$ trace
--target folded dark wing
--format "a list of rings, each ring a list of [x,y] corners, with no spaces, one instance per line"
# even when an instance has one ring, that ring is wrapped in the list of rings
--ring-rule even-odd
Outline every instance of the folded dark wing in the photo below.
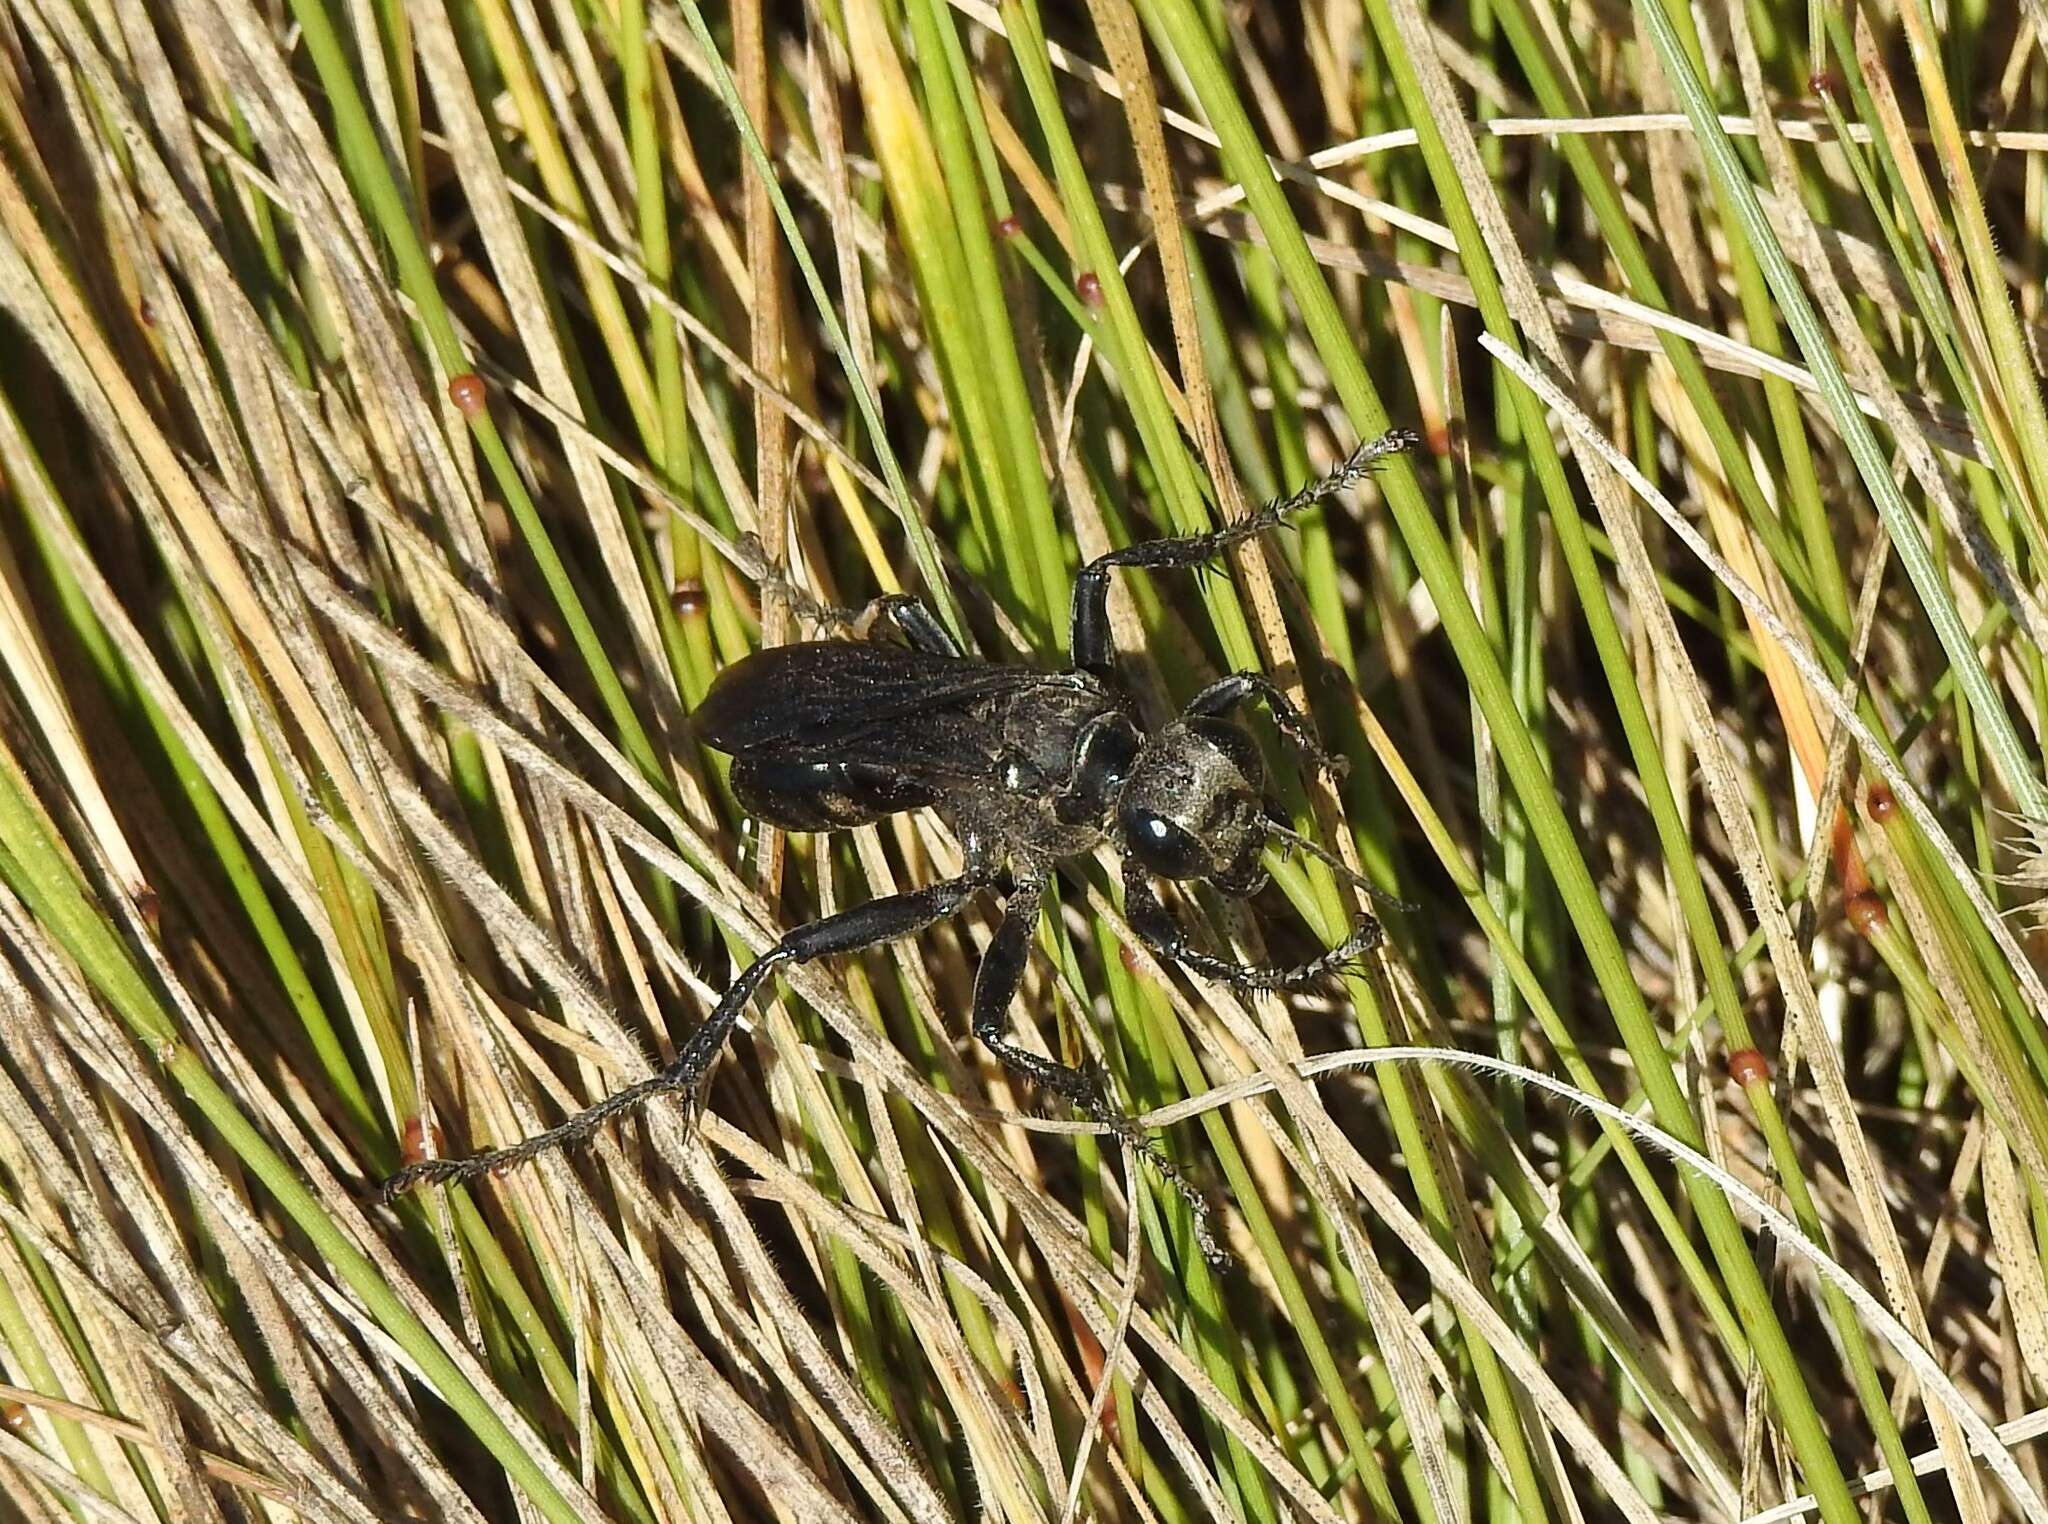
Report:
[[[955,776],[984,776],[994,767],[998,740],[977,712],[982,701],[1045,679],[1047,674],[1028,666],[1003,666],[877,642],[825,641],[770,647],[722,671],[690,719],[693,732],[706,744],[736,757],[759,756],[794,761],[837,760]]]

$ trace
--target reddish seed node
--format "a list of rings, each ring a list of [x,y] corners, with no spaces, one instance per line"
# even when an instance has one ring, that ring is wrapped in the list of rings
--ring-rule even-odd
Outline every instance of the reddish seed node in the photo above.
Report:
[[[425,1146],[427,1133],[422,1118],[416,1114],[407,1120],[401,1139],[401,1162],[408,1166],[420,1162],[428,1157]],[[444,1153],[442,1131],[436,1126],[433,1131],[434,1156],[439,1157]]]
[[[1104,1406],[1100,1423],[1100,1430],[1105,1443],[1114,1448],[1121,1449],[1121,1434],[1120,1413],[1117,1405],[1113,1402]]]
[[[0,1401],[0,1425],[4,1425],[7,1430],[17,1433],[23,1432],[29,1427],[30,1411],[26,1404],[14,1400]]]
[[[1135,976],[1141,972],[1134,948],[1128,944],[1121,944],[1119,951],[1120,958],[1126,971]]]
[[[1832,69],[1825,69],[1814,72],[1809,79],[1809,86],[1811,93],[1818,97],[1832,97],[1840,92],[1841,86],[1841,79]]]
[[[691,618],[703,616],[708,609],[708,595],[703,583],[699,579],[687,578],[678,581],[671,589],[671,605],[678,617]]]
[[[1772,1072],[1769,1061],[1761,1051],[1753,1047],[1747,1047],[1729,1052],[1727,1059],[1728,1072],[1731,1079],[1745,1088],[1753,1084],[1768,1083]]]
[[[1021,236],[1023,230],[1021,221],[1015,214],[1007,214],[996,221],[995,229],[1000,238],[1011,239]]]
[[[458,375],[450,379],[447,390],[450,400],[465,417],[473,417],[483,412],[487,404],[487,390],[482,378],[472,372]]]
[[[135,896],[135,905],[137,912],[153,933],[159,931],[161,926],[161,899],[153,889],[143,888]]]
[[[1869,788],[1866,808],[1870,819],[1880,825],[1889,823],[1897,814],[1899,804],[1892,790],[1886,784],[1876,783]]]
[[[1080,273],[1075,282],[1076,291],[1086,306],[1100,310],[1103,304],[1103,290],[1100,277],[1091,271]]]
[[[1845,915],[1853,929],[1866,939],[1870,939],[1887,929],[1889,922],[1889,910],[1883,898],[1874,890],[1864,889],[1850,895],[1844,905]]]
[[[154,327],[156,322],[156,315],[152,303],[146,298],[141,298],[138,303],[137,311],[139,319],[145,327]]]

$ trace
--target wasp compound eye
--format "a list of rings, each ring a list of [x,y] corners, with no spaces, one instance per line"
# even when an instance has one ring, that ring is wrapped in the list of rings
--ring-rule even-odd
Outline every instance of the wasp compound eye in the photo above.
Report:
[[[1121,812],[1120,821],[1127,850],[1150,871],[1164,878],[1182,880],[1205,876],[1210,866],[1209,852],[1194,834],[1158,812],[1140,807],[1127,807]]]

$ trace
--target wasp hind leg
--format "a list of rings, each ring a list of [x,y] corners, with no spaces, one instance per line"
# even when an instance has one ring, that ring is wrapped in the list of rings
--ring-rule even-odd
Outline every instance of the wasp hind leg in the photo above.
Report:
[[[420,1185],[457,1183],[497,1174],[549,1151],[585,1143],[609,1123],[666,1094],[692,1098],[725,1046],[743,1010],[772,973],[784,963],[804,963],[905,938],[957,912],[988,880],[972,874],[914,891],[870,901],[793,930],[739,974],[672,1063],[660,1073],[621,1090],[550,1129],[518,1143],[464,1157],[421,1161],[385,1179],[380,1192],[386,1201]]]

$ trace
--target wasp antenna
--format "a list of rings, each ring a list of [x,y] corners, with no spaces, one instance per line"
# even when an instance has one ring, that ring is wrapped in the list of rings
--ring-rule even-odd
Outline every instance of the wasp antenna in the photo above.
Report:
[[[1367,877],[1352,869],[1334,854],[1317,843],[1301,835],[1268,815],[1264,820],[1268,839],[1280,841],[1290,848],[1299,850],[1325,864],[1342,880],[1364,890],[1376,902],[1388,908],[1408,912],[1414,912],[1418,907],[1383,890]]]

